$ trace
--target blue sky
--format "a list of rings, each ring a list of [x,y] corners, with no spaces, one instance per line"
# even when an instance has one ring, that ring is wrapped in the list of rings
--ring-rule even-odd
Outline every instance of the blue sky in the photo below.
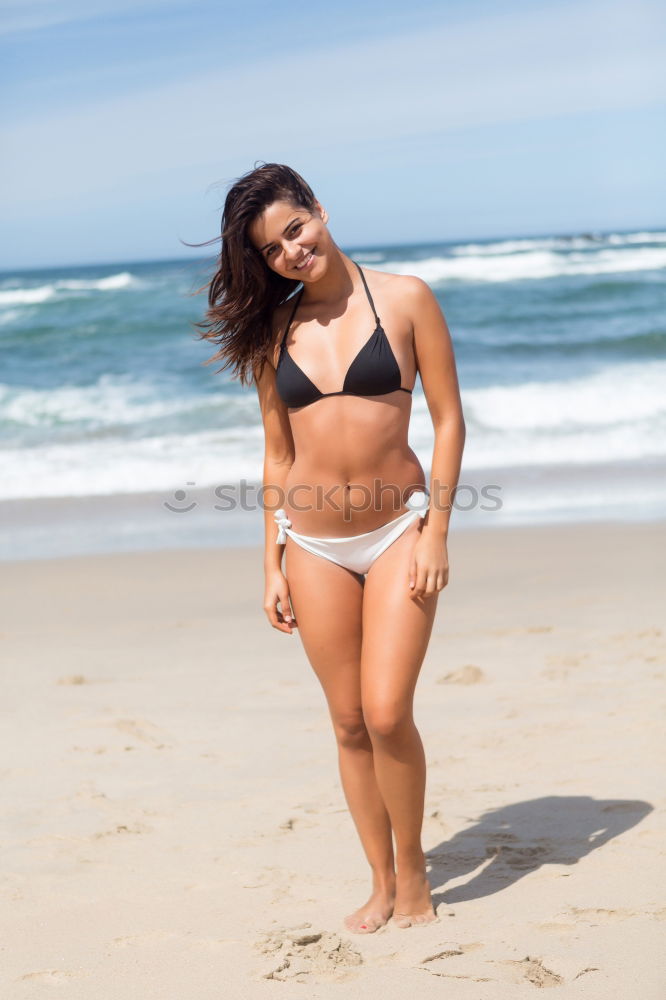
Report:
[[[227,186],[259,161],[287,162],[305,177],[329,212],[333,237],[344,246],[663,226],[666,221],[663,165],[666,142],[666,9],[657,2],[490,0],[375,0],[276,4],[260,0],[183,3],[179,0],[57,0],[0,2],[0,66],[2,138],[1,194],[4,225],[0,269],[186,256],[212,252],[187,250],[178,240],[202,241],[218,234],[220,210]]]

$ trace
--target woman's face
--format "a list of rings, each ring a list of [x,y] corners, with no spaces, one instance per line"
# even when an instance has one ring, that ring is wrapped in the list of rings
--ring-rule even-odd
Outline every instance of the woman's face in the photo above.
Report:
[[[318,277],[325,268],[325,260],[332,243],[326,224],[328,215],[317,200],[312,211],[280,200],[274,202],[248,226],[249,237],[269,268],[282,276],[306,282]]]

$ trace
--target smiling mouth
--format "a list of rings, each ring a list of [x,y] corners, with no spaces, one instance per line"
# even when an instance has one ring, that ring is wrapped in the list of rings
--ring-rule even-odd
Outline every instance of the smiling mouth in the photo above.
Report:
[[[299,265],[294,268],[298,270],[299,270],[306,266],[310,261],[314,254],[314,248],[308,255],[304,261]]]

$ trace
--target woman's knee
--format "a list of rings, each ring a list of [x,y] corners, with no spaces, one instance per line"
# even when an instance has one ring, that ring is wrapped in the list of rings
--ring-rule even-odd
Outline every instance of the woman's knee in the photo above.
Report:
[[[388,739],[401,737],[414,726],[411,704],[378,701],[364,707],[364,716],[367,729],[371,739]]]
[[[369,746],[369,736],[362,710],[338,713],[333,716],[333,723],[337,742],[339,746],[352,749],[357,749]]]

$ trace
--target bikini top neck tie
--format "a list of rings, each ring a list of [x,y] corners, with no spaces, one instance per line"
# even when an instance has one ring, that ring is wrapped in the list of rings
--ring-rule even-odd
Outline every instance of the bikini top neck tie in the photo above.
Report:
[[[292,526],[292,522],[287,518],[285,509],[279,509],[274,514],[274,519],[278,526],[278,532],[276,542],[278,544],[282,544],[286,543],[287,537],[286,531],[285,529]]]

